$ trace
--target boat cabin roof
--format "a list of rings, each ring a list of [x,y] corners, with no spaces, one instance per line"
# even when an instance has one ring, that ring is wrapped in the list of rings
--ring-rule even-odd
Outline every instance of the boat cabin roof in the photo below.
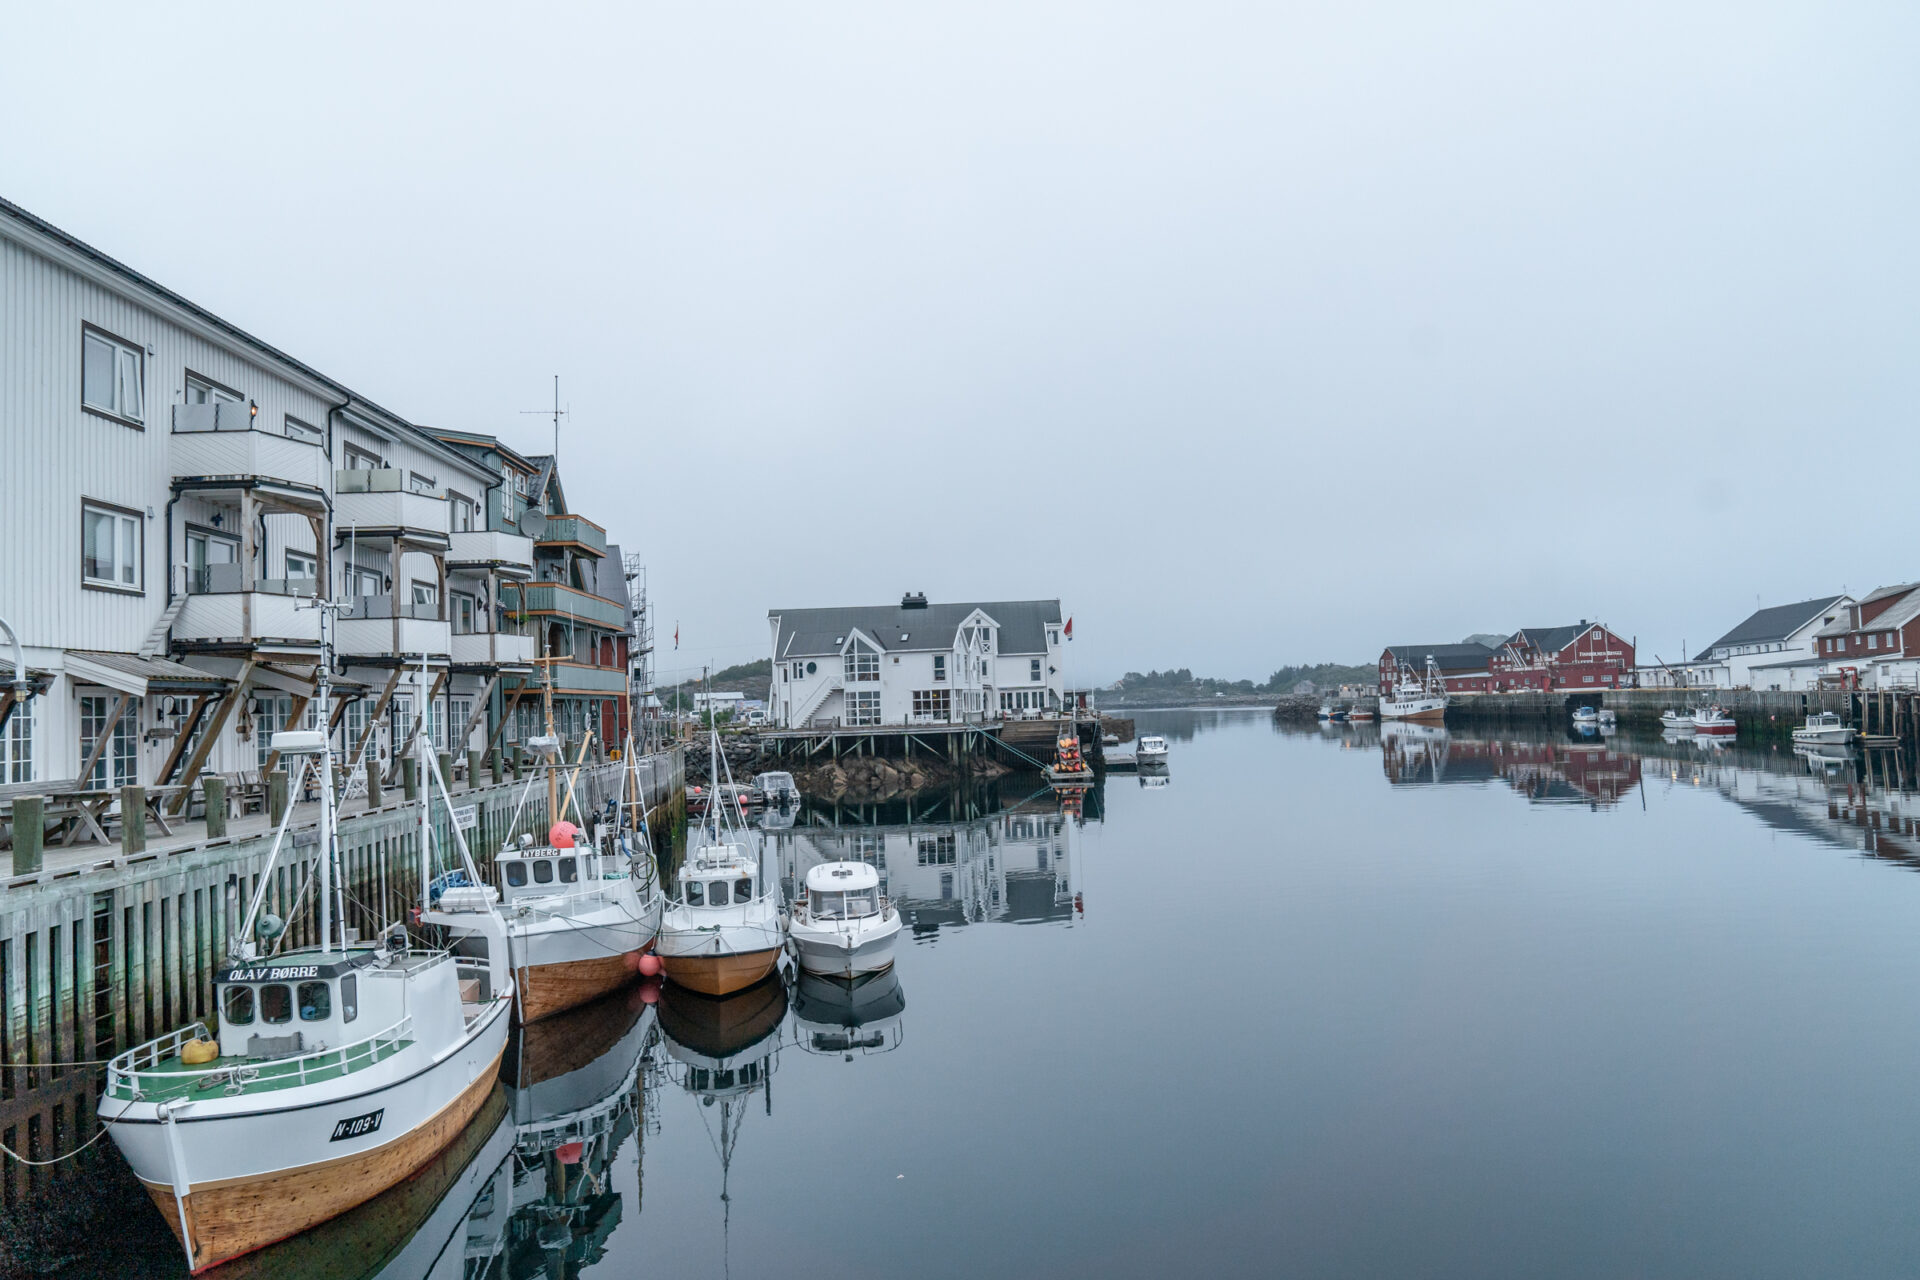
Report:
[[[756,785],[767,783],[782,785],[791,785],[793,781],[793,776],[790,772],[778,771],[768,771],[756,775],[755,780]]]
[[[678,877],[683,880],[709,878],[715,875],[757,874],[758,867],[744,845],[739,843],[700,846],[689,851],[678,872]]]
[[[373,964],[380,954],[376,948],[362,948],[347,952],[324,953],[317,951],[290,954],[234,965],[216,974],[215,983],[247,983],[286,982],[335,977]]]
[[[806,874],[805,882],[807,890],[825,892],[868,889],[878,887],[879,879],[876,869],[869,864],[861,862],[831,862],[812,867]]]

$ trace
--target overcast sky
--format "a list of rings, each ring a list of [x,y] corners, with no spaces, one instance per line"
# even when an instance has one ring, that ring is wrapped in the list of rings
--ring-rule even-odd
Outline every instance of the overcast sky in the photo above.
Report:
[[[542,452],[553,373],[571,410],[560,452],[571,504],[646,556],[663,633],[683,631],[663,670],[764,656],[769,606],[1060,595],[1077,624],[1068,677],[1103,681],[1153,665],[1259,679],[1284,662],[1373,660],[1383,646],[1598,617],[1673,660],[1764,604],[1920,576],[1911,493],[1920,397],[1920,6],[1898,4],[1038,4],[281,5],[16,7],[0,45],[1,193],[416,422],[485,431]]]

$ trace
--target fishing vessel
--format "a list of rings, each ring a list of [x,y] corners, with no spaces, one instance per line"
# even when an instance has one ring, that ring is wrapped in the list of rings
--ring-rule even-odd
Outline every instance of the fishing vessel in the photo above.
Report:
[[[1572,712],[1572,720],[1577,725],[1599,726],[1600,716],[1597,708],[1583,705],[1575,708]]]
[[[1163,766],[1168,762],[1169,752],[1169,742],[1164,736],[1150,734],[1139,737],[1136,751],[1137,767]]]
[[[1796,744],[1826,744],[1845,745],[1852,741],[1855,731],[1852,727],[1844,724],[1839,716],[1832,712],[1820,712],[1807,715],[1803,727],[1794,729],[1791,735]]]
[[[1695,711],[1692,717],[1692,726],[1696,735],[1732,737],[1736,732],[1737,727],[1733,717],[1724,708],[1717,706],[1703,706]]]
[[[1373,722],[1376,718],[1376,710],[1362,703],[1355,703],[1348,710],[1347,717],[1350,722]]]
[[[1443,723],[1448,697],[1444,690],[1444,682],[1433,660],[1429,657],[1424,675],[1415,673],[1405,662],[1401,664],[1400,677],[1391,694],[1380,696],[1379,715],[1382,720],[1435,724]]]
[[[611,823],[600,823],[591,838],[583,829],[588,821],[577,796],[580,771],[593,737],[587,733],[562,791],[559,739],[553,728],[551,664],[544,658],[543,696],[547,733],[528,743],[544,765],[530,777],[517,805],[514,825],[534,783],[544,774],[551,825],[545,842],[536,843],[531,833],[504,844],[493,857],[500,891],[455,875],[435,884],[434,908],[423,914],[422,923],[447,926],[462,952],[496,926],[476,927],[475,915],[494,914],[507,929],[510,960],[518,985],[517,1020],[525,1024],[588,1003],[630,982],[636,975],[642,953],[654,946],[665,905],[645,824],[645,808],[631,748],[626,753]]]
[[[656,948],[668,978],[681,986],[710,995],[724,995],[752,985],[773,971],[785,942],[785,924],[777,899],[778,890],[765,877],[757,835],[743,828],[727,804],[713,804],[676,874],[677,898],[666,907]],[[715,736],[711,758],[727,767]]]
[[[788,939],[801,968],[809,973],[850,978],[890,968],[894,961],[894,945],[901,928],[900,914],[881,891],[876,867],[866,862],[836,861],[816,865],[806,872],[803,901],[796,905],[788,925]]]
[[[1670,709],[1662,710],[1660,718],[1663,729],[1692,732],[1694,726],[1693,713],[1688,710]]]
[[[219,1037],[199,1021],[121,1053],[110,1062],[98,1116],[182,1243],[189,1269],[196,1273],[333,1219],[422,1170],[468,1126],[493,1090],[509,1027],[513,993],[504,926],[489,916],[468,954],[410,946],[402,924],[387,931],[376,945],[350,942],[346,933],[330,752],[325,731],[277,732],[271,747],[291,764],[291,795],[316,775],[322,803],[317,867],[288,868],[318,878],[318,946],[280,952],[286,924],[262,909],[294,810],[286,807],[243,922],[231,932],[228,964],[214,976]],[[421,805],[421,885],[431,880],[433,841],[425,804]],[[329,724],[328,659],[319,664],[318,723]],[[462,844],[461,858],[476,884],[479,878]],[[439,776],[420,736],[429,776]]]
[[[1059,784],[1080,784],[1091,785],[1094,780],[1094,773],[1082,753],[1077,733],[1068,728],[1057,736],[1055,761],[1044,770],[1049,782]]]

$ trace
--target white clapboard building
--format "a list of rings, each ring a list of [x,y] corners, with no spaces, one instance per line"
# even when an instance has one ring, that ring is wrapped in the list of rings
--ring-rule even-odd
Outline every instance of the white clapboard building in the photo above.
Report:
[[[500,716],[503,691],[529,670],[545,633],[526,595],[537,564],[534,534],[572,527],[554,512],[557,477],[484,437],[439,438],[14,205],[0,200],[0,467],[7,479],[0,511],[0,615],[21,642],[34,696],[0,695],[0,782],[99,792],[127,785],[190,787],[209,773],[255,775],[274,765],[270,735],[293,720],[312,725],[324,599],[341,605],[333,632],[337,703],[332,728],[344,747],[391,760],[426,697],[432,735],[443,750],[484,746]],[[10,652],[0,647],[0,686],[11,682]]]
[[[1061,652],[1066,637],[1059,600],[929,604],[924,594],[908,594],[896,605],[836,608],[777,609],[769,612],[772,664],[768,717],[775,728],[969,723],[1057,714],[1064,698]]]

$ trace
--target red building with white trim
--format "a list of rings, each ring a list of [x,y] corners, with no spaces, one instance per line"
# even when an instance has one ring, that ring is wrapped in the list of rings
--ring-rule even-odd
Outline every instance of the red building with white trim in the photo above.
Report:
[[[1525,628],[1513,634],[1488,662],[1492,688],[1497,691],[1532,690],[1597,690],[1630,687],[1635,663],[1635,646],[1600,624],[1582,620],[1576,625],[1546,628]]]

